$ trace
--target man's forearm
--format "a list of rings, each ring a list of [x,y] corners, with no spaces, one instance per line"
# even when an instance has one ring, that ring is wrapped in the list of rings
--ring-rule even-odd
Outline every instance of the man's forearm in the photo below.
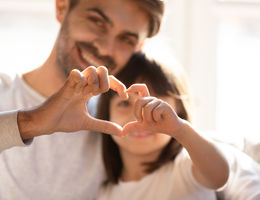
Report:
[[[24,144],[17,125],[17,111],[10,111],[8,112],[1,112],[0,115],[0,152],[9,148],[16,146],[25,146],[25,144]]]

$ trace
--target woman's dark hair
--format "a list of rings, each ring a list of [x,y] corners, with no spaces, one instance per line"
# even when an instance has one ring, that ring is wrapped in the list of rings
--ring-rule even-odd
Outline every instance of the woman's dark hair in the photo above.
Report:
[[[188,121],[190,120],[189,114],[186,106],[187,94],[182,84],[180,79],[171,72],[167,71],[160,65],[154,61],[150,60],[142,53],[138,53],[133,56],[125,67],[119,73],[116,77],[121,81],[128,87],[135,83],[137,79],[143,81],[148,84],[152,89],[156,95],[161,96],[170,96],[174,98],[176,103],[177,113],[179,117]],[[122,171],[123,165],[118,146],[113,140],[111,136],[103,133],[102,138],[102,145],[103,159],[107,176],[107,181],[104,183],[118,183]],[[174,160],[178,153],[181,151],[182,147],[173,137],[162,151],[157,160],[153,162],[149,163],[143,163],[148,166],[145,172],[150,173],[154,171],[164,164],[169,161]],[[97,113],[97,118],[105,120],[109,120],[110,112],[110,104],[111,100],[116,93],[110,90],[109,92],[102,94],[99,100],[98,108]]]

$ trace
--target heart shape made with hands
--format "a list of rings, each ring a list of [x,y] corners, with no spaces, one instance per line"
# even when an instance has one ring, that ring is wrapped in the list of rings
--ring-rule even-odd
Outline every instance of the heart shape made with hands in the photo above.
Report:
[[[122,137],[129,135],[137,136],[138,137],[142,137],[153,134],[153,133],[157,132],[156,128],[152,126],[152,124],[147,122],[146,120],[141,120],[142,118],[143,117],[139,116],[140,120],[137,120],[129,122],[122,127],[116,123],[115,122],[111,122],[116,126],[118,127],[122,130],[120,132]],[[125,91],[129,94],[134,93],[132,94],[136,94],[141,98],[148,97],[150,96],[149,91],[146,85],[144,84],[134,84],[132,85]],[[143,108],[138,108],[141,109]]]
[[[155,99],[154,97],[149,97],[150,95],[147,86],[144,84],[134,84],[127,89],[126,89],[125,85],[113,76],[108,75],[107,70],[103,67],[93,68],[95,67],[88,67],[82,72],[73,69],[68,78],[61,89],[36,109],[31,111],[33,116],[37,116],[37,128],[39,131],[35,134],[34,132],[32,137],[44,134],[50,134],[56,132],[74,132],[82,130],[89,130],[108,134],[112,135],[123,136],[136,133],[147,134],[148,130],[152,133],[156,132],[156,128],[164,131],[162,123],[156,123],[156,127],[151,124],[153,123],[146,123],[149,121],[149,114],[142,119],[142,105],[138,109],[139,116],[134,108],[135,117],[139,120],[130,122],[122,127],[116,123],[107,120],[103,120],[93,117],[89,114],[86,102],[95,95],[106,92],[110,89],[114,90],[122,99],[127,99],[128,94],[132,93],[137,94],[138,97],[145,99],[146,103]],[[160,117],[152,116],[155,122],[159,122]]]
[[[120,136],[125,136],[131,134],[138,136],[143,136],[157,132],[159,130],[165,130],[164,124],[159,122],[162,117],[160,116],[164,110],[162,109],[158,112],[150,112],[152,111],[145,112],[146,108],[150,102],[154,105],[159,105],[160,101],[154,97],[150,97],[149,90],[145,84],[134,84],[127,89],[126,89],[125,85],[113,76],[108,75],[107,70],[103,67],[93,68],[95,67],[89,67],[82,72],[75,70],[72,71],[62,90],[56,95],[57,101],[49,100],[49,106],[54,108],[53,115],[49,115],[48,119],[54,127],[52,132],[74,132],[80,130],[89,130]],[[108,91],[110,88],[119,94],[120,98],[127,99],[128,94],[135,94],[143,100],[143,104],[138,104],[138,108],[134,107],[134,112],[137,120],[128,123],[122,127],[116,123],[109,121],[95,118],[89,115],[86,103],[90,98],[98,94]],[[146,114],[142,118],[142,108]],[[152,119],[156,122],[156,126],[153,126]],[[60,100],[59,96],[63,97],[64,100]],[[42,110],[48,110],[47,108]]]

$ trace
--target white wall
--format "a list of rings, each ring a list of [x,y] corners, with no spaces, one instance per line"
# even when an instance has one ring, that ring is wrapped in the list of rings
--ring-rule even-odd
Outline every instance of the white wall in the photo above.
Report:
[[[58,24],[55,19],[54,10],[54,0],[0,0],[0,54],[1,60],[0,71],[10,73],[18,73],[26,71],[36,67],[42,64],[49,54],[56,37],[58,28]]]
[[[236,143],[240,145],[243,141],[243,137],[251,138],[251,140],[260,141],[260,129],[258,125],[259,121],[260,105],[259,107],[260,98],[259,89],[260,81],[259,77],[260,71],[260,62],[259,58],[260,48],[260,1],[240,0],[170,0],[168,3],[168,17],[165,25],[162,30],[162,34],[171,39],[168,42],[173,50],[173,54],[177,57],[187,71],[191,88],[193,95],[195,116],[194,125],[200,129],[213,132],[221,137]]]

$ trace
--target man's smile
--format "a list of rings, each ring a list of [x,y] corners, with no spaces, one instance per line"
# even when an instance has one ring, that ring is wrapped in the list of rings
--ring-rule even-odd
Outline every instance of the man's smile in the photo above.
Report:
[[[85,69],[86,68],[90,66],[94,66],[96,67],[104,65],[101,61],[97,59],[94,55],[79,47],[77,47],[79,57],[82,65],[81,67]]]

